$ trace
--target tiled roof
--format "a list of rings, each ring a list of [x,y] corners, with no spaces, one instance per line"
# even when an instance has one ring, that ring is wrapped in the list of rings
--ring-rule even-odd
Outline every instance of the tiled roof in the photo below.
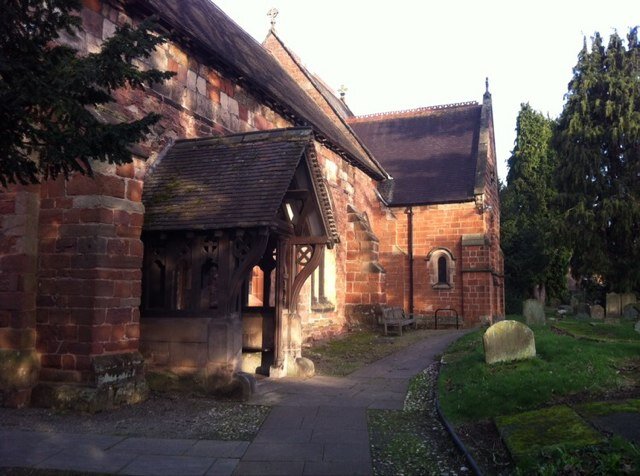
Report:
[[[142,9],[143,13],[158,15],[160,23],[170,31],[172,36],[185,38],[191,47],[199,51],[205,61],[214,66],[235,77],[241,84],[248,85],[252,92],[258,92],[266,97],[268,101],[291,116],[296,126],[309,126],[313,127],[319,140],[326,141],[328,146],[340,153],[349,161],[376,179],[386,178],[386,173],[372,160],[356,148],[340,129],[333,124],[313,101],[282,68],[272,56],[257,42],[213,3],[209,0],[127,0],[125,4]]]
[[[231,135],[220,137],[178,141],[152,168],[145,182],[143,201],[146,208],[144,230],[186,230],[243,228],[265,226],[272,224],[297,167],[304,154],[312,144],[313,131],[309,128],[291,128]],[[328,232],[332,229],[333,218],[329,215]],[[307,162],[313,168],[313,159]]]
[[[411,205],[465,201],[473,199],[480,127],[481,106],[474,102],[358,117],[348,120],[351,127],[394,180],[380,183],[380,192],[391,205]]]

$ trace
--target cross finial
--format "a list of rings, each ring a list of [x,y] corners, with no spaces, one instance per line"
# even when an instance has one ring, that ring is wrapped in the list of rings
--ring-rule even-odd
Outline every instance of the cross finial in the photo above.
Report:
[[[491,93],[489,91],[489,79],[487,76],[485,79],[485,92],[483,96],[484,99],[489,98],[491,97]]]
[[[340,94],[340,98],[344,103],[345,99],[345,96],[348,89],[343,83],[338,90],[338,93]]]
[[[271,18],[270,22],[271,24],[271,30],[275,30],[276,17],[278,16],[279,12],[276,8],[272,8],[267,12],[267,16]]]

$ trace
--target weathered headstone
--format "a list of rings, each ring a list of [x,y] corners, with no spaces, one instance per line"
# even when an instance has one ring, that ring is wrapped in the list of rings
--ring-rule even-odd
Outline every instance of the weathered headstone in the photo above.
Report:
[[[620,294],[620,306],[621,312],[630,304],[635,304],[638,302],[634,293],[622,293],[624,294]]]
[[[603,320],[605,316],[605,309],[600,305],[593,305],[595,306],[591,306],[590,313],[590,315],[591,319],[598,320]]]
[[[606,318],[612,318],[619,317],[621,313],[621,306],[620,295],[616,293],[607,293],[606,298]]]
[[[640,305],[635,303],[631,303],[626,305],[623,309],[622,316],[624,319],[634,321],[640,319]]]
[[[495,324],[488,328],[483,337],[483,341],[486,363],[491,364],[498,362],[506,362],[516,360],[521,360],[535,357],[536,353],[534,334],[532,330],[524,324],[513,320],[505,320]]]
[[[591,319],[590,318],[591,312],[591,307],[589,304],[585,303],[579,303],[575,308],[575,318],[582,321]]]
[[[528,326],[535,325],[545,325],[545,315],[544,308],[543,304],[539,301],[535,299],[528,299],[523,302],[523,315]]]

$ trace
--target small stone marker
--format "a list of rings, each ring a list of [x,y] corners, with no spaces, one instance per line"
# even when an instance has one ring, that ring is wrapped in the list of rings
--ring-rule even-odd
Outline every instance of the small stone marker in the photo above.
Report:
[[[626,305],[623,309],[622,315],[624,319],[634,321],[640,319],[640,305],[633,303],[631,303]]]
[[[607,293],[606,298],[606,318],[612,318],[619,317],[621,312],[621,304],[620,295],[616,293]]]
[[[534,334],[532,330],[524,324],[513,320],[505,320],[495,324],[488,328],[483,337],[483,341],[485,356],[485,360],[487,364],[532,358],[536,355]]]
[[[595,306],[591,306],[590,313],[591,319],[598,320],[603,320],[605,316],[605,310],[602,306],[598,305],[593,305]]]
[[[523,302],[523,315],[528,326],[529,325],[545,325],[545,316],[544,307],[542,303],[535,299],[528,299]]]

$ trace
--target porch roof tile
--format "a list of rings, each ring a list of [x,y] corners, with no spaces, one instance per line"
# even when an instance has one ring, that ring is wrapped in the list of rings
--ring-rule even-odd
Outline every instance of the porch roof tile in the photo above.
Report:
[[[313,136],[311,128],[290,128],[230,135],[219,137],[178,141],[149,171],[144,187],[143,200],[146,209],[144,227],[146,231],[161,230],[189,230],[243,228],[265,226],[272,224],[297,167]]]

